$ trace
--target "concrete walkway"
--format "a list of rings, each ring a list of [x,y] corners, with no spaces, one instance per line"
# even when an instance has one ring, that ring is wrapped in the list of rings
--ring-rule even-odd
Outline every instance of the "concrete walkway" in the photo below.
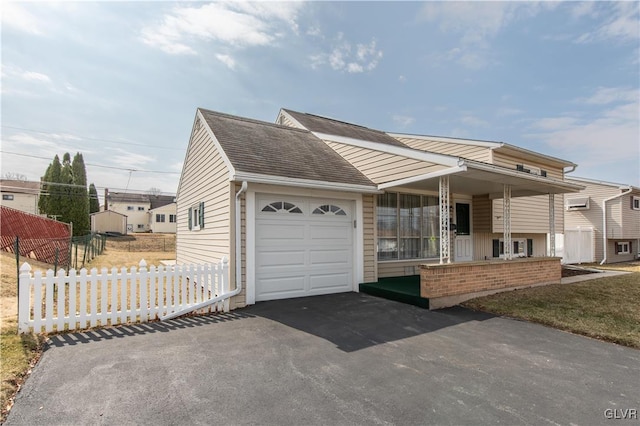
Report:
[[[632,272],[621,271],[599,270],[592,269],[588,268],[583,268],[594,271],[598,271],[593,273],[561,278],[561,284],[568,284],[596,279],[614,276],[623,275],[631,273]]]
[[[607,415],[639,407],[640,351],[570,334],[535,324],[472,312],[458,307],[435,312],[362,294],[348,293],[336,295],[265,302],[224,315],[186,318],[162,323],[118,327],[53,337],[47,350],[19,394],[6,425],[97,424],[152,424],[156,425],[207,424],[310,425],[431,424],[473,425],[484,424],[531,425],[578,424],[585,425],[608,424]],[[617,420],[616,425],[639,423]]]

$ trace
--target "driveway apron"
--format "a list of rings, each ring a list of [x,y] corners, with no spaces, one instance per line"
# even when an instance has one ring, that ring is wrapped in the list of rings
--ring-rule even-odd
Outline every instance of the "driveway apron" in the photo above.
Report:
[[[80,333],[53,336],[45,353],[20,392],[6,425],[71,424],[246,424],[285,425],[322,424],[607,424],[609,418],[640,409],[640,351],[575,335],[534,324],[455,308],[432,312],[420,308],[362,294],[348,293],[334,295],[266,302],[226,314],[183,318],[167,322],[107,328]],[[638,424],[636,420],[618,420],[615,424]]]

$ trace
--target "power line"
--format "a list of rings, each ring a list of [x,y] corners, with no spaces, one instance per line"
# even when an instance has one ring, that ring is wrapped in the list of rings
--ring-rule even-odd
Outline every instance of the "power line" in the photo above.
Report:
[[[183,149],[179,148],[166,147],[162,146],[152,145],[129,142],[118,141],[109,139],[97,138],[81,136],[73,135],[75,138],[79,138],[81,142],[82,139],[96,141],[107,142],[119,144],[138,146],[150,148],[156,148],[170,150],[178,150],[183,151]],[[2,125],[0,127],[12,129],[19,130],[51,136],[58,136],[65,133],[58,133],[42,131],[38,130],[19,127],[14,126]],[[74,142],[78,142],[76,139]]]
[[[119,167],[113,166],[100,165],[91,163],[85,163],[85,165],[95,167],[127,171],[132,172],[150,173],[165,174],[180,174],[180,172],[161,171],[130,168]],[[51,161],[51,159],[46,157],[27,154],[24,154],[6,151],[0,151],[0,153],[33,158],[42,159],[46,160]]]

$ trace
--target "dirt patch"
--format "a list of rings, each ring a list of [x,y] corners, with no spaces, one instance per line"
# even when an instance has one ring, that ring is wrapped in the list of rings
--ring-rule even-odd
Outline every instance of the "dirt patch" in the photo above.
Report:
[[[176,234],[131,234],[126,236],[114,237],[107,237],[106,246],[107,249],[113,249],[118,251],[137,252],[175,252],[176,246]]]
[[[599,272],[591,270],[584,269],[570,268],[566,267],[562,267],[562,276],[563,278],[590,274],[597,273]]]

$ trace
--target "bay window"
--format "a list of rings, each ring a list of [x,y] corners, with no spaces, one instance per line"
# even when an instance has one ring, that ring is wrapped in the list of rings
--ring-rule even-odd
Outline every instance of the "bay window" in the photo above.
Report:
[[[394,193],[390,192],[378,195],[377,202],[378,254],[379,261],[434,258],[439,256],[439,211],[438,198],[434,196]]]

